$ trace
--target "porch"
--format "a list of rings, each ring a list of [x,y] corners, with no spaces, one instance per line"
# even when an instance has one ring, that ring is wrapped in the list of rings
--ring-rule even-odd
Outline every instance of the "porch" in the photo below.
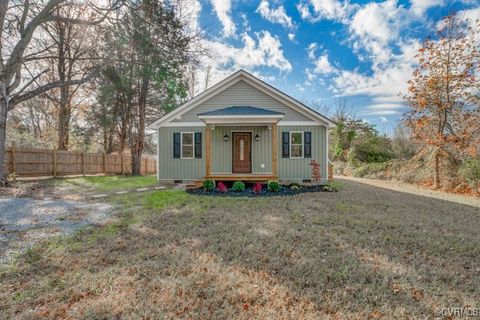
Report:
[[[282,118],[283,114],[263,109],[251,107],[231,107],[203,114],[199,114],[199,118],[205,123],[205,175],[204,180],[233,181],[238,180],[252,182],[264,182],[278,179],[277,168],[278,147],[277,134],[277,122]]]

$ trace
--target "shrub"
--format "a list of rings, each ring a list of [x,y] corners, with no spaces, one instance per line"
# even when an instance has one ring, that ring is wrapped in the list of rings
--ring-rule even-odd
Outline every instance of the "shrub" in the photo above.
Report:
[[[387,169],[388,165],[388,163],[387,162],[383,162],[377,163],[373,162],[375,163],[365,163],[354,169],[352,173],[354,177],[363,177],[371,175],[375,175],[383,172]]]
[[[329,185],[323,185],[322,188],[323,191],[329,192],[333,192],[337,191],[336,188]]]
[[[219,182],[217,186],[217,190],[222,193],[224,193],[228,192],[228,188],[227,187],[223,182]]]
[[[301,186],[300,183],[297,182],[293,182],[289,184],[290,188],[295,187],[293,186],[297,187],[298,190]]]
[[[215,187],[215,182],[212,180],[205,180],[203,183],[203,188],[207,191],[212,191]]]
[[[469,159],[462,162],[460,169],[460,175],[472,188],[476,188],[480,187],[480,160],[474,159]]]
[[[232,187],[232,190],[238,192],[243,192],[245,189],[245,183],[244,183],[240,181],[235,181]]]
[[[253,192],[257,194],[260,194],[262,191],[262,184],[260,183],[256,183],[253,188]]]
[[[299,186],[297,185],[290,185],[290,189],[293,191],[295,191],[299,190]]]
[[[280,185],[278,181],[272,180],[273,181],[268,181],[268,182],[267,186],[269,191],[272,192],[278,192],[280,189]]]

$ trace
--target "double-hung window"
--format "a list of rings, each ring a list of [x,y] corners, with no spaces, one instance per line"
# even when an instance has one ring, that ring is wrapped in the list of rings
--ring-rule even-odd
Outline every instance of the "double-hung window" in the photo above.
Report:
[[[304,156],[304,143],[303,138],[304,140],[304,135],[303,131],[290,131],[290,158],[303,158]]]
[[[194,138],[194,133],[192,132],[181,132],[181,158],[184,159],[194,159],[195,152],[194,147],[195,149]]]

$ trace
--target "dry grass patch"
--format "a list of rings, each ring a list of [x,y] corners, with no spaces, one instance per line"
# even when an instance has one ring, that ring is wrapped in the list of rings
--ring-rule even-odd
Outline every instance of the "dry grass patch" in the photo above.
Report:
[[[59,239],[42,244],[21,257],[16,265],[2,273],[0,280],[3,289],[0,295],[0,314],[26,319],[47,318],[104,319],[117,318],[178,318],[223,319],[227,318],[306,319],[433,318],[433,306],[448,307],[475,306],[480,297],[480,285],[476,258],[480,255],[479,212],[477,208],[347,182],[340,193],[315,193],[290,197],[241,199],[189,196],[181,191],[167,191],[119,196],[111,199],[124,210],[119,220],[102,228],[84,230],[73,237]]]

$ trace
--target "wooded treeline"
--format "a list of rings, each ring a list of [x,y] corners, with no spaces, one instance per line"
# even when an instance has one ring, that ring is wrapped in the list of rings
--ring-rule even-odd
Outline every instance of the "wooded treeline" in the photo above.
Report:
[[[197,67],[199,56],[206,53],[200,45],[201,31],[189,28],[189,17],[184,14],[187,3],[182,0],[120,0],[99,2],[66,0],[29,0],[19,1],[3,0],[0,6],[0,165],[4,163],[4,152],[6,144],[14,144],[18,147],[38,147],[123,154],[130,153],[132,174],[140,173],[142,151],[152,152],[154,147],[150,137],[145,135],[145,125],[174,108],[185,100],[191,91],[189,78]],[[5,176],[1,165],[0,177]]]
[[[382,135],[370,124],[352,115],[345,106],[338,107],[334,117],[338,125],[332,132],[331,154],[336,163],[337,173],[350,174],[361,177],[384,178],[395,178],[411,183],[421,183],[454,191],[480,193],[480,26],[478,21],[463,20],[453,15],[442,20],[438,25],[438,33],[427,39],[416,56],[417,66],[408,85],[408,92],[401,94],[410,109],[404,115],[392,138]]]

